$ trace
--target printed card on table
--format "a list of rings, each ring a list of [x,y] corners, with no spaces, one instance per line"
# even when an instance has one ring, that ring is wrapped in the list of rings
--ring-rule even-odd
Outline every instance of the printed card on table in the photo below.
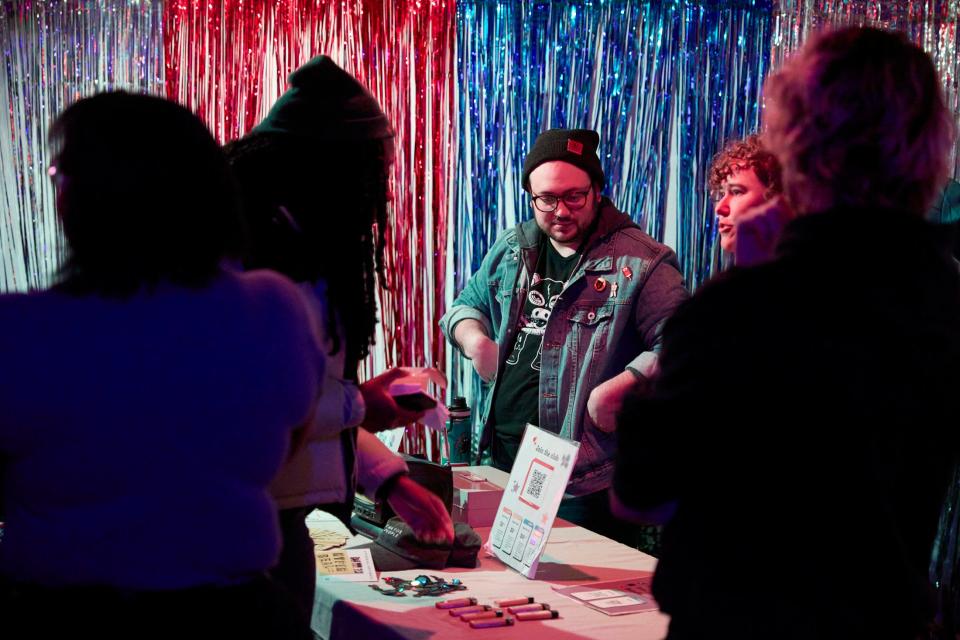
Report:
[[[528,424],[500,504],[491,534],[490,545],[498,558],[528,578],[535,578],[539,559],[557,513],[578,454],[579,444]]]
[[[331,551],[319,551],[315,552],[318,580],[323,581],[343,580],[353,582],[377,582],[377,577],[370,549],[346,549]]]
[[[634,577],[604,582],[598,582],[566,587],[554,585],[553,589],[559,593],[577,600],[591,608],[608,615],[614,616],[658,610],[658,605],[652,594],[652,572],[643,572]]]

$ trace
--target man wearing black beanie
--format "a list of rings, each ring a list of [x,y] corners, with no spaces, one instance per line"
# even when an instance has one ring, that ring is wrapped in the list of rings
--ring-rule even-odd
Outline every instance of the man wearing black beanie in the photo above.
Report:
[[[656,371],[661,325],[687,296],[673,251],[652,239],[601,193],[606,179],[597,152],[600,136],[593,130],[552,129],[539,135],[525,160],[521,179],[535,217],[507,231],[499,238],[441,321],[444,335],[472,361],[479,376],[495,385],[479,415],[483,426],[481,452],[489,448],[495,467],[510,471],[527,423],[582,443],[567,492],[575,497],[562,502],[559,516],[636,547],[637,534],[611,517],[606,494],[612,478],[615,447],[615,416],[628,392],[641,387]]]

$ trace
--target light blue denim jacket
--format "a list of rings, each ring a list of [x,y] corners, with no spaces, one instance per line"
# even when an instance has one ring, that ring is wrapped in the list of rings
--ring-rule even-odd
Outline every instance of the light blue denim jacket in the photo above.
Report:
[[[543,336],[539,391],[539,427],[582,443],[567,493],[583,495],[607,488],[611,483],[616,435],[600,431],[592,422],[586,410],[588,396],[595,386],[630,368],[647,377],[655,375],[663,323],[687,296],[674,251],[645,234],[628,216],[618,211],[608,199],[603,197],[594,229],[584,246],[583,255],[552,310]],[[453,337],[455,324],[465,319],[479,320],[499,346],[498,378],[512,349],[531,275],[535,270],[542,233],[533,219],[506,231],[495,243],[441,321],[441,329],[453,345],[460,348]],[[477,416],[483,429],[480,447],[482,452],[490,443],[493,425],[488,421],[495,388],[486,397]]]

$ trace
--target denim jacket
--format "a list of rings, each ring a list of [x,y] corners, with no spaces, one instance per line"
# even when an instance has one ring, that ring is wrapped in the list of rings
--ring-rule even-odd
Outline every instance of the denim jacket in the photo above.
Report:
[[[596,386],[629,368],[648,378],[656,372],[662,325],[687,295],[673,250],[651,238],[605,197],[599,207],[598,218],[586,243],[580,260],[554,306],[543,335],[539,391],[539,427],[580,442],[579,456],[567,490],[572,495],[584,495],[610,487],[617,436],[597,429],[586,410],[588,396]],[[460,348],[453,337],[455,324],[465,319],[479,320],[499,346],[498,379],[515,340],[519,317],[536,266],[542,233],[533,219],[506,231],[495,243],[441,321],[441,329],[453,345]],[[491,404],[496,388],[487,394],[478,414],[483,430],[480,447],[483,452],[492,439]]]

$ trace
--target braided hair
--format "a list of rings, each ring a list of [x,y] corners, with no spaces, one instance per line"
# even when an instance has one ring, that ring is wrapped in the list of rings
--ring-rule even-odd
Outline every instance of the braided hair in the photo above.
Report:
[[[392,140],[362,140],[338,148],[336,154],[322,153],[315,143],[278,133],[254,133],[226,145],[226,152],[242,192],[245,218],[251,239],[245,252],[244,267],[250,269],[263,268],[275,270],[298,282],[326,281],[328,296],[326,329],[333,342],[333,354],[345,347],[347,363],[358,363],[368,355],[370,345],[374,344],[377,319],[376,278],[384,285],[383,250],[387,216],[388,171],[387,148]],[[339,325],[346,345],[341,345]]]

